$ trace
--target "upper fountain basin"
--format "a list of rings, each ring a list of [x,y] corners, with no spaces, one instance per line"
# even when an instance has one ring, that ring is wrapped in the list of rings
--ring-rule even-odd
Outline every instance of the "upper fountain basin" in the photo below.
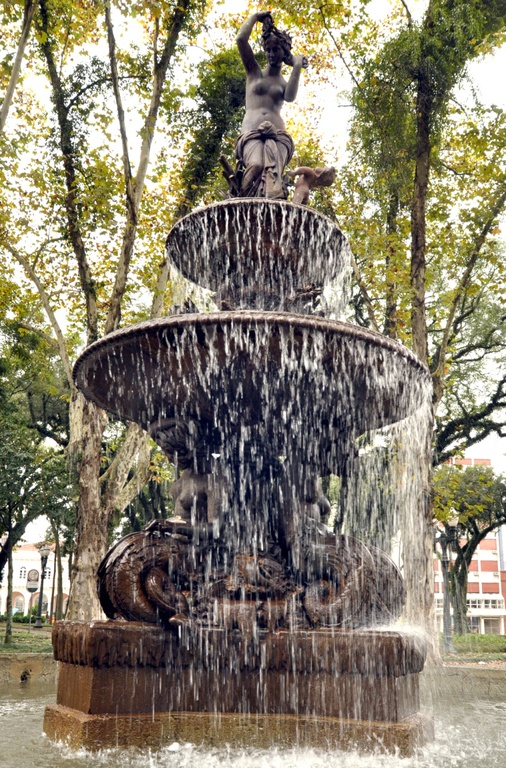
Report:
[[[310,298],[327,284],[342,274],[349,262],[347,241],[336,224],[327,217],[311,209],[283,201],[254,198],[228,200],[198,209],[178,221],[169,233],[166,243],[168,258],[186,278],[217,293],[218,300],[223,300],[231,308],[299,311],[305,298]]]

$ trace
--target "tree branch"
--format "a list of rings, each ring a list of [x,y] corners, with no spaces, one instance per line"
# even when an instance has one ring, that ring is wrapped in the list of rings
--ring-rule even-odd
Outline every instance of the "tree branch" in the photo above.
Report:
[[[63,86],[55,64],[49,33],[48,13],[46,0],[40,0],[42,27],[45,37],[41,45],[47,64],[60,131],[60,144],[63,160],[67,193],[65,200],[68,230],[77,262],[80,280],[86,303],[86,316],[88,343],[95,341],[98,337],[98,316],[95,284],[91,274],[85,247],[80,228],[77,204],[77,183],[72,142],[72,125],[68,117],[68,108],[65,102]]]
[[[153,294],[152,304],[150,314],[150,318],[153,319],[160,317],[163,310],[164,298],[167,285],[170,267],[169,260],[166,252],[159,266],[156,282]]]
[[[376,331],[380,333],[379,325],[376,320],[373,304],[364,283],[363,283],[358,266],[353,253],[350,253],[352,270],[353,270],[354,276],[367,309],[367,314],[372,327]]]
[[[435,464],[443,463],[455,453],[456,449],[452,450],[448,447],[460,441],[465,443],[463,447],[467,448],[478,443],[494,431],[499,437],[506,437],[506,418],[494,421],[488,417],[495,412],[506,408],[506,374],[498,382],[495,391],[488,402],[470,413],[460,404],[462,414],[446,423],[443,429],[438,431],[436,439],[436,451],[434,459]]]
[[[137,425],[131,424],[128,428],[124,440],[107,470],[101,477],[101,482],[105,489],[103,497],[103,503],[106,509],[122,511],[127,504],[136,496],[145,480],[150,456],[150,450],[148,444],[148,438],[144,430]],[[137,466],[134,476],[128,483],[128,476],[135,462]],[[125,497],[125,490],[126,486],[130,486],[128,491]],[[126,504],[121,500],[127,498]]]
[[[18,322],[18,327],[31,332],[39,336],[45,340],[55,351],[60,352],[60,348],[57,341],[52,337],[48,334],[42,330],[26,322]]]
[[[487,237],[494,223],[506,204],[506,187],[503,183],[501,193],[494,196],[495,202],[479,232],[476,237],[474,245],[459,283],[455,290],[443,337],[438,355],[438,365],[433,374],[433,378],[436,403],[441,399],[443,388],[442,386],[450,336],[453,330],[458,306],[461,302]]]
[[[137,213],[134,202],[131,165],[129,155],[128,143],[125,120],[125,115],[122,103],[121,94],[119,86],[119,78],[116,53],[116,46],[110,11],[110,0],[105,3],[105,16],[107,32],[109,52],[109,58],[114,96],[115,97],[118,119],[123,155],[122,154],[126,196],[129,215],[136,226],[137,224]]]
[[[0,112],[0,134],[4,129],[10,107],[12,103],[16,86],[20,73],[21,65],[29,35],[30,29],[37,7],[37,0],[25,0],[22,30],[10,78]]]
[[[328,34],[335,46],[339,56],[342,62],[356,87],[359,88],[359,83],[354,73],[348,64],[343,55],[341,47],[336,39],[333,34],[329,26],[326,18],[323,11],[323,5],[318,9],[322,19],[323,25]]]
[[[413,25],[413,21],[411,13],[407,4],[404,0],[400,0],[400,1],[404,8],[407,16],[408,22],[408,29],[412,29]]]
[[[45,311],[55,335],[56,340],[51,342],[57,346],[71,391],[74,389],[72,369],[67,350],[64,337],[51,305],[48,295],[43,285],[28,259],[24,256],[15,248],[6,241],[3,245],[23,268],[30,279],[36,287]]]
[[[106,77],[97,78],[79,90],[73,98],[67,103],[67,111],[70,112],[71,110],[84,94],[95,87],[107,83],[112,82],[112,77]],[[118,74],[118,81],[131,79],[138,80],[148,79],[143,75],[127,75],[119,76]]]
[[[151,101],[141,134],[142,142],[136,176],[133,185],[133,200],[129,208],[115,280],[105,327],[106,334],[116,329],[119,325],[121,317],[121,304],[125,289],[136,233],[138,213],[150,157],[150,152],[164,84],[168,67],[174,53],[179,34],[188,16],[191,0],[181,0],[174,12],[163,51],[154,69]]]

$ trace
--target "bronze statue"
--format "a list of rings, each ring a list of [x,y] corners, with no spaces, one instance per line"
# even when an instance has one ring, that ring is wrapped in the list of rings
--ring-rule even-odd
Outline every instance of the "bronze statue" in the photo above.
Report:
[[[265,197],[275,199],[286,199],[287,193],[284,183],[284,171],[293,154],[294,148],[293,140],[286,131],[281,115],[281,108],[284,101],[294,101],[297,93],[301,69],[307,66],[307,60],[301,55],[294,56],[291,51],[291,40],[288,34],[275,28],[270,12],[263,11],[253,14],[241,27],[235,40],[247,74],[246,93],[246,111],[241,133],[236,144],[236,156],[238,161],[240,177],[237,194],[242,197]],[[256,22],[263,23],[262,43],[267,59],[267,67],[262,71],[248,42]],[[286,82],[281,73],[283,62],[292,67],[290,78]]]

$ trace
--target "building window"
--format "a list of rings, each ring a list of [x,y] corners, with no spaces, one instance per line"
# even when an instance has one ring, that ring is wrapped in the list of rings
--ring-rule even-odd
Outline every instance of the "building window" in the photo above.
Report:
[[[22,566],[20,569],[19,578],[21,579],[25,579],[27,574],[27,570],[25,566]]]
[[[44,572],[44,577],[46,580],[51,578],[51,570],[50,568],[46,568]]]
[[[467,607],[475,609],[504,609],[504,600],[501,598],[496,599],[478,598],[473,599],[467,599]]]
[[[44,614],[48,612],[48,607],[49,603],[47,595],[44,592],[42,599],[41,613]],[[32,595],[31,602],[31,608],[36,607],[38,610],[40,592],[39,594],[38,592]]]
[[[484,634],[501,634],[501,621],[499,618],[495,619],[488,618],[483,620],[484,622]]]
[[[13,603],[13,613],[17,613],[24,614],[24,609],[25,601],[23,596],[22,595],[18,595],[14,598]]]

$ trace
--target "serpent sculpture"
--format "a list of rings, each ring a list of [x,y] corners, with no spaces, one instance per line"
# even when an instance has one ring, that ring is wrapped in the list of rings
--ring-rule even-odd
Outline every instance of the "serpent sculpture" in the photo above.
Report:
[[[202,627],[241,628],[244,618],[260,627],[293,628],[339,627],[352,628],[392,622],[400,615],[404,600],[404,589],[399,571],[387,555],[376,548],[368,548],[353,537],[325,534],[314,555],[320,562],[320,577],[302,584],[282,560],[276,547],[269,553],[242,552],[237,554],[228,568],[217,562],[212,570],[208,569],[208,553],[205,547],[194,544],[192,527],[182,520],[173,519],[168,521],[152,521],[144,531],[127,535],[108,552],[98,571],[98,588],[102,607],[108,617],[162,624],[171,627],[194,623]]]

